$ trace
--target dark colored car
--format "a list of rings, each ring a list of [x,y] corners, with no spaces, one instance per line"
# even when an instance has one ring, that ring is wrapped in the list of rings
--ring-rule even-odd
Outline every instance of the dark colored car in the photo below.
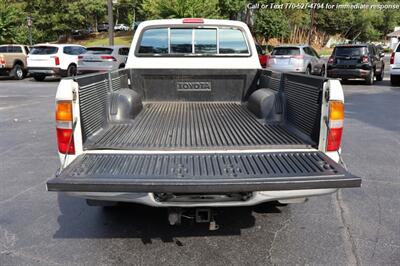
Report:
[[[261,45],[257,44],[256,43],[256,47],[260,63],[263,68],[266,68],[267,63],[268,59],[268,55],[267,55],[265,50]]]
[[[98,32],[104,32],[108,31],[109,27],[108,23],[101,23],[103,24],[98,24],[97,29]]]
[[[383,62],[384,53],[379,51],[373,44],[347,44],[345,45],[339,45],[335,47],[328,61],[327,68],[327,73],[328,77],[336,78],[340,78],[344,81],[348,79],[357,78],[361,78],[365,80],[366,84],[372,85],[376,76],[376,81],[381,81],[384,76],[384,60]]]

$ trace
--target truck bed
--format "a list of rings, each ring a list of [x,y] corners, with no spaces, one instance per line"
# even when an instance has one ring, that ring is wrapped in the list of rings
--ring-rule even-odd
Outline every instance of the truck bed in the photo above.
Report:
[[[186,149],[193,148],[198,149],[253,148],[307,148],[312,144],[303,140],[285,125],[277,123],[267,123],[262,120],[258,120],[256,116],[249,111],[245,105],[232,102],[153,102],[144,104],[143,109],[133,121],[119,123],[110,123],[87,141],[86,149],[125,149],[129,150],[140,149]]]

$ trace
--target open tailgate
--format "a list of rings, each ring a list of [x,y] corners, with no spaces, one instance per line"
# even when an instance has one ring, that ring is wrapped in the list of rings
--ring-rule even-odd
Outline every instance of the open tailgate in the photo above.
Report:
[[[48,181],[47,185],[48,191],[113,192],[153,192],[176,193],[239,192],[329,188],[360,187],[361,179],[351,174],[338,164],[321,152],[315,151],[305,152],[247,153],[236,153],[166,154],[83,154],[76,159],[58,176]]]

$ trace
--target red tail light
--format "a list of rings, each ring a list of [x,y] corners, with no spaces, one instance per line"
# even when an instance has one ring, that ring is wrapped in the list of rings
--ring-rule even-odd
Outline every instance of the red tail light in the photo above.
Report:
[[[83,58],[83,56],[78,56],[78,60],[84,59]]]
[[[328,64],[333,64],[334,62],[334,57],[332,56],[330,56],[328,60]]]
[[[0,57],[0,64],[5,65],[6,63],[5,58],[4,57]]]
[[[100,59],[112,61],[117,61],[116,58],[115,58],[112,56],[107,55],[104,55],[100,57],[102,58]]]
[[[363,64],[364,63],[368,63],[369,61],[369,57],[367,56],[363,56],[362,59]]]
[[[72,136],[72,129],[57,128],[57,137],[58,149],[60,153],[67,154],[65,153],[71,154],[75,154],[75,150],[74,143]]]
[[[60,153],[67,154],[75,154],[75,149],[74,145],[73,132],[72,124],[73,124],[72,101],[57,101],[56,106],[57,138],[58,149]]]
[[[390,64],[394,64],[395,51],[394,53],[393,51],[390,57]]]
[[[183,21],[183,23],[204,23],[204,20],[201,18],[184,18]]]
[[[60,65],[60,60],[58,56],[52,56],[53,59],[54,57],[55,63],[56,66]]]
[[[329,127],[327,139],[327,145],[326,150],[329,151],[336,151],[340,149],[341,143],[343,127],[344,117],[344,105],[342,101],[330,101],[329,106]]]

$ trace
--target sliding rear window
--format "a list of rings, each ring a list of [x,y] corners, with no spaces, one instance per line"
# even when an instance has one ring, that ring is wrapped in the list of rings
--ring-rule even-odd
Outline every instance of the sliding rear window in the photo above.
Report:
[[[37,47],[33,47],[30,53],[30,54],[43,55],[56,54],[58,52],[58,48],[57,47],[49,46],[35,46]]]
[[[240,29],[236,28],[172,28],[151,28],[144,31],[140,39],[140,45],[135,53],[139,56],[208,56],[245,55],[249,55],[250,53],[244,34]]]
[[[272,52],[272,55],[276,56],[283,55],[299,55],[300,53],[300,48],[296,47],[276,47],[278,48],[274,48]]]

